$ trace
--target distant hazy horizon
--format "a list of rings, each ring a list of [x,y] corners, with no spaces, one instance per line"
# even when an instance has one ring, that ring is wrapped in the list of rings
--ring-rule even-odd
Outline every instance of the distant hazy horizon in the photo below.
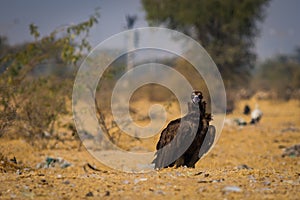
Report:
[[[28,0],[24,1],[12,0],[1,0],[0,7],[0,35],[7,36],[10,44],[17,44],[34,39],[30,35],[28,25],[33,22],[38,26],[42,35],[47,34],[56,28],[62,25],[68,25],[80,22],[85,20],[94,12],[95,8],[100,7],[100,12],[101,16],[98,24],[92,29],[89,39],[93,47],[111,36],[125,30],[126,23],[125,18],[126,14],[137,15],[138,19],[135,28],[142,27],[147,27],[148,23],[145,19],[145,13],[139,0],[132,0],[128,1],[120,0],[115,1],[105,0],[92,0],[84,2],[80,0],[68,0],[60,1],[56,0],[50,1]],[[259,59],[263,59],[274,56],[277,54],[282,54],[291,53],[298,46],[300,46],[300,28],[298,20],[300,17],[298,10],[300,7],[300,1],[296,0],[287,0],[283,1],[277,0],[272,0],[267,10],[265,21],[259,25],[261,31],[260,35],[256,40],[255,50]]]

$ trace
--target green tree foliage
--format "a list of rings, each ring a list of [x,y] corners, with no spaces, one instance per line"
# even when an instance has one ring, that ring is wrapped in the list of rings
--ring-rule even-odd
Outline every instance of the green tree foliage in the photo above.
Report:
[[[242,0],[238,1],[234,0],[149,0],[142,0],[143,6],[147,14],[146,17],[151,25],[163,25],[169,28],[181,31],[191,36],[198,41],[209,53],[217,65],[224,79],[226,85],[230,87],[235,87],[243,83],[247,83],[250,73],[250,69],[254,64],[256,56],[253,50],[255,36],[258,34],[257,22],[263,20],[265,7],[268,5],[269,0]]]
[[[7,41],[6,37],[0,37],[0,132],[0,136],[6,131],[8,127],[14,126],[19,128],[22,135],[27,135],[31,139],[36,136],[40,137],[45,132],[52,134],[55,122],[60,114],[66,113],[66,103],[71,96],[72,84],[72,79],[65,79],[49,74],[45,76],[34,76],[33,72],[41,66],[51,64],[53,68],[58,66],[67,68],[69,66],[76,67],[81,58],[89,51],[91,47],[87,39],[90,29],[98,22],[99,14],[97,9],[94,14],[87,20],[81,23],[74,25],[61,27],[55,30],[48,35],[43,36],[39,33],[38,26],[30,23],[29,30],[35,41],[16,46],[10,46]]]

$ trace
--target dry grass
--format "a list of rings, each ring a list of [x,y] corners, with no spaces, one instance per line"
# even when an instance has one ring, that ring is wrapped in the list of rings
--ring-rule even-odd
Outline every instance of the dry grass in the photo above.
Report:
[[[78,151],[76,147],[78,142],[74,141],[69,144],[57,143],[55,148],[39,150],[22,140],[16,140],[0,139],[0,145],[1,159],[11,159],[14,155],[17,159],[22,173],[16,173],[17,167],[5,171],[1,170],[0,183],[0,198],[7,199],[13,198],[20,199],[32,198],[37,199],[129,199],[229,199],[299,199],[300,183],[300,157],[282,157],[283,148],[300,143],[300,105],[299,101],[280,102],[276,101],[258,101],[260,107],[264,113],[261,123],[255,126],[238,127],[234,126],[225,126],[219,141],[210,154],[198,162],[195,169],[180,168],[176,169],[167,169],[141,174],[130,174],[112,170],[98,162],[86,150]],[[36,164],[44,160],[46,156],[61,157],[72,163],[72,166],[64,169],[57,168],[45,169],[36,169]],[[235,113],[226,117],[231,118],[242,116],[242,107],[247,103],[253,107],[256,101],[255,99],[238,103]],[[150,140],[144,141],[131,141],[132,145],[141,144],[147,148],[154,149],[157,137]],[[241,192],[230,192],[223,190],[227,186],[236,186],[240,188]],[[177,109],[171,107],[169,119],[178,115]],[[86,162],[96,166],[101,171],[96,171],[86,167]],[[126,146],[129,141],[123,138],[119,144]],[[239,169],[243,163],[253,169]],[[147,104],[140,102],[141,107]],[[87,197],[88,192],[93,197]],[[147,123],[147,121],[140,121],[140,123]],[[245,116],[246,121],[250,120]],[[24,167],[29,168],[24,171]],[[293,126],[295,129],[288,128]]]

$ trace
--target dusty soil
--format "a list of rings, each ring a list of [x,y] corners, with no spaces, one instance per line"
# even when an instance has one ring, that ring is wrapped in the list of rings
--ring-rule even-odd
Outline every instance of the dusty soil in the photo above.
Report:
[[[84,149],[78,151],[78,142],[74,141],[67,144],[58,143],[55,148],[39,149],[22,140],[11,140],[0,138],[0,199],[143,199],[257,199],[300,199],[300,157],[290,156],[282,157],[285,148],[300,143],[300,101],[285,102],[269,101],[260,101],[259,105],[264,114],[261,123],[257,125],[241,127],[234,125],[225,125],[219,140],[214,148],[206,157],[199,161],[194,169],[180,168],[176,169],[171,168],[145,173],[126,173],[110,169],[97,161]],[[36,169],[37,164],[43,161],[47,156],[60,157],[73,165],[63,169],[59,167]],[[242,107],[247,103],[253,107],[256,100],[242,101],[233,114],[227,116],[228,120],[242,116]],[[17,160],[17,164],[10,161],[14,156]],[[147,146],[155,147],[155,143],[153,142]],[[98,170],[88,167],[87,163],[93,166]],[[244,116],[245,120],[249,120],[248,116]]]

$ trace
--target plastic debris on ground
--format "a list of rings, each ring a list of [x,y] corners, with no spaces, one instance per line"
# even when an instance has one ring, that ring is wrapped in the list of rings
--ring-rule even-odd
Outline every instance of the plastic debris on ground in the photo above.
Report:
[[[62,168],[66,168],[72,165],[71,163],[67,161],[62,158],[58,157],[56,158],[50,157],[46,157],[46,159],[42,162],[37,164],[36,168],[55,168],[57,167]]]

